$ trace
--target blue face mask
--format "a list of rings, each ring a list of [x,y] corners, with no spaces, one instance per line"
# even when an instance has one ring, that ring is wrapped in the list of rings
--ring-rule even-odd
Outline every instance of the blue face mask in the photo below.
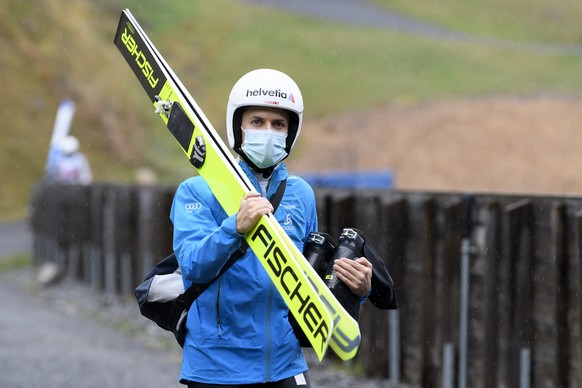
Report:
[[[259,168],[267,168],[277,164],[287,156],[287,152],[285,151],[287,134],[272,130],[242,129],[245,135],[242,149],[249,159]]]

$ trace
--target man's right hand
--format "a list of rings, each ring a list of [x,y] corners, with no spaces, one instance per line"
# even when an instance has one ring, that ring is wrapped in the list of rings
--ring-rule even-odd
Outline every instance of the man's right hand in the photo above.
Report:
[[[274,208],[267,198],[261,197],[259,193],[251,192],[246,194],[244,198],[241,201],[239,209],[236,216],[236,231],[241,234],[245,234],[251,230],[262,216],[274,211]]]

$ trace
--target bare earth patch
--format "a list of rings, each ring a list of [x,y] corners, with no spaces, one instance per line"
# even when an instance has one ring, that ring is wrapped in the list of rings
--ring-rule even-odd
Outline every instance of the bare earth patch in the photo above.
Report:
[[[310,119],[308,111],[298,145],[287,164],[292,173],[314,171],[391,169],[395,174],[396,188],[406,190],[495,192],[499,193],[577,195],[582,193],[582,96],[541,95],[524,97],[507,96],[432,102],[419,104],[392,104],[360,112]]]

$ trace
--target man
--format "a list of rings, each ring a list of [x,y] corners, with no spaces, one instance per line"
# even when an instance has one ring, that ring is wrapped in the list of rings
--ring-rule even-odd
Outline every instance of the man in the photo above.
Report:
[[[259,69],[244,75],[234,86],[230,94],[227,109],[227,130],[230,147],[240,156],[240,166],[258,191],[245,195],[236,214],[227,216],[203,179],[199,177],[190,178],[181,184],[176,193],[171,212],[171,218],[174,225],[174,250],[180,264],[185,287],[189,287],[192,282],[205,283],[214,278],[233,252],[239,248],[244,236],[262,216],[275,211],[269,200],[282,181],[286,180],[285,193],[274,215],[300,250],[311,232],[318,230],[315,196],[310,186],[301,178],[289,175],[283,162],[294,147],[301,130],[303,102],[300,90],[292,79],[279,71],[268,69]],[[306,363],[300,346],[289,321],[289,310],[251,249],[200,295],[189,310],[180,381],[190,387],[245,387],[257,385],[280,388],[295,387],[310,387]],[[335,264],[338,277],[357,295],[364,297],[371,291],[372,266],[364,257],[356,260],[341,259]]]

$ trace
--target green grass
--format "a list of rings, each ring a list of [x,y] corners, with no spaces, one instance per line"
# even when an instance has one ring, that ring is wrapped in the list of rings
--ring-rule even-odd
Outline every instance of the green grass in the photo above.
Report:
[[[123,7],[129,7],[219,132],[223,132],[226,99],[232,85],[243,73],[258,67],[278,68],[290,74],[301,86],[306,104],[305,121],[324,115],[357,110],[394,101],[417,101],[501,94],[562,93],[578,94],[582,93],[582,56],[533,53],[525,50],[481,46],[473,44],[441,41],[370,28],[323,22],[231,0],[215,0],[211,2],[166,2],[162,8],[156,2],[123,1]],[[137,169],[144,167],[154,170],[162,183],[177,183],[194,172],[152,111],[145,94],[112,42],[122,6],[114,0],[66,2],[62,0],[34,3],[7,0],[0,13],[0,66],[9,77],[3,77],[8,102],[0,112],[2,141],[0,147],[0,219],[24,218],[33,184],[41,178],[56,110],[61,99],[73,98],[78,105],[71,132],[80,138],[83,151],[88,154],[96,180],[134,182]],[[580,41],[579,32],[580,6],[570,0],[555,4],[551,0],[537,1],[531,4],[521,0],[495,2],[496,8],[483,1],[478,3],[445,0],[436,6],[429,2],[404,2],[397,0],[383,3],[425,20],[482,36],[541,42],[571,43]],[[548,7],[565,18],[558,23],[548,23],[540,14]],[[523,15],[516,24],[514,15]]]
[[[0,273],[5,273],[12,270],[26,268],[32,266],[32,258],[28,255],[16,255],[16,256],[9,258],[4,259],[0,259]]]

